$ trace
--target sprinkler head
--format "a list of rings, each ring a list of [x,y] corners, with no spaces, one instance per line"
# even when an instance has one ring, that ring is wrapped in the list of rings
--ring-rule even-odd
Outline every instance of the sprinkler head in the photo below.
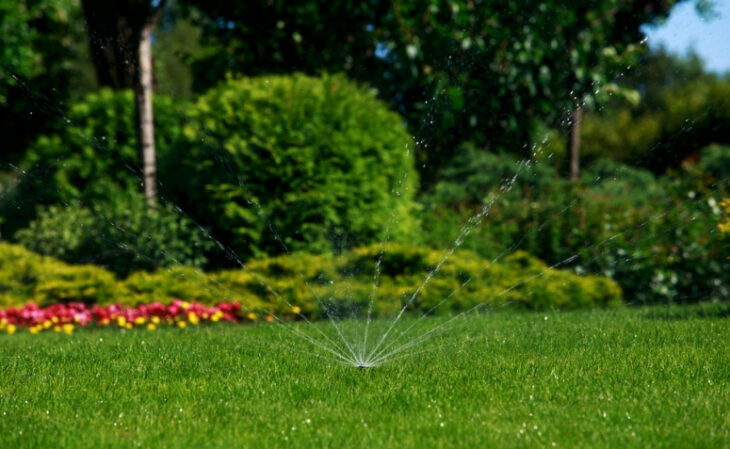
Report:
[[[375,364],[369,361],[361,360],[363,361],[357,361],[357,362],[354,366],[361,370],[364,370],[375,366]]]

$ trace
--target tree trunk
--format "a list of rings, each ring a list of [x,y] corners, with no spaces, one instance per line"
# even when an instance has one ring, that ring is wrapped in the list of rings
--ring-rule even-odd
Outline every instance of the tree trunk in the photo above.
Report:
[[[81,0],[88,31],[92,55],[99,83],[117,90],[133,88],[135,92],[135,111],[139,158],[142,165],[142,183],[147,204],[151,207],[156,203],[156,171],[153,112],[152,106],[153,82],[150,37],[161,15],[165,0],[154,2],[147,0],[119,0],[108,2],[102,2],[98,0]]]
[[[580,137],[582,117],[582,111],[581,107],[577,107],[573,113],[571,128],[570,151],[570,181],[577,182],[580,178]]]
[[[142,164],[144,195],[149,208],[156,204],[156,153],[154,137],[154,127],[152,97],[153,93],[152,72],[151,43],[150,37],[155,25],[154,21],[150,22],[143,27],[140,38],[138,56],[139,64],[135,86],[135,92],[137,116],[139,156]]]

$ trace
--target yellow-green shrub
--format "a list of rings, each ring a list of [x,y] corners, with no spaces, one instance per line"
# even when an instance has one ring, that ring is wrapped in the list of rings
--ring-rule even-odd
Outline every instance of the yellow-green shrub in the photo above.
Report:
[[[378,315],[391,315],[407,305],[410,310],[438,313],[463,311],[481,304],[539,309],[550,308],[565,309],[598,306],[615,306],[621,304],[621,290],[613,280],[594,276],[581,277],[566,271],[553,269],[524,252],[516,252],[499,263],[491,263],[470,251],[459,250],[441,264],[445,252],[398,244],[376,245],[358,248],[340,255],[312,255],[303,253],[253,260],[242,269],[208,273],[189,267],[176,267],[151,273],[137,272],[123,281],[116,281],[109,272],[95,266],[75,266],[37,255],[15,245],[0,244],[0,305],[18,305],[30,301],[46,304],[57,302],[78,301],[102,303],[119,302],[130,305],[155,301],[167,303],[177,298],[211,304],[223,301],[238,301],[245,311],[265,311],[280,314],[290,313],[293,306],[300,307],[306,315],[317,317],[333,314],[341,316],[362,316],[373,298],[373,312]],[[378,259],[381,274],[375,289],[373,281]],[[416,293],[426,277],[433,272],[430,282]]]
[[[99,302],[114,302],[116,298],[124,296],[124,290],[111,273],[101,268],[91,265],[69,265],[52,258],[38,255],[27,250],[20,246],[0,242],[0,305],[6,306],[23,304],[31,301],[44,305],[61,302],[79,301],[88,303]]]
[[[129,305],[158,301],[164,303],[169,303],[176,299],[194,300],[205,304],[212,305],[222,301],[231,302],[239,302],[244,310],[267,310],[271,308],[261,299],[244,289],[237,287],[234,282],[219,280],[220,274],[207,274],[195,268],[187,267],[175,267],[151,273],[141,272],[133,274],[124,281],[125,290],[129,292],[127,297],[122,299],[122,303]],[[247,276],[244,271],[240,275]]]

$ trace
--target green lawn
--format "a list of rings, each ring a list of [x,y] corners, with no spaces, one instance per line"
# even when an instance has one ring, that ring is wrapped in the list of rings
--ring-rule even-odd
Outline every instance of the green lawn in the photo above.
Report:
[[[70,336],[56,334],[0,336],[0,448],[106,448],[110,447],[233,448],[296,448],[577,447],[730,448],[730,320],[724,313],[706,316],[686,310],[625,309],[612,311],[545,313],[493,312],[460,321],[446,333],[409,352],[414,355],[379,367],[363,370],[335,364],[298,352],[311,350],[284,329],[274,325],[217,327],[147,331],[84,330]],[[424,330],[437,324],[438,318],[418,323]]]

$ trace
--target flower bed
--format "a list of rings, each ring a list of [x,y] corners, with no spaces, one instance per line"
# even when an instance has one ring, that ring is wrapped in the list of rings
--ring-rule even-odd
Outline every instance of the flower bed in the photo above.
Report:
[[[21,327],[27,328],[32,335],[44,331],[52,331],[72,334],[77,327],[86,327],[91,325],[104,326],[113,326],[124,329],[143,328],[154,330],[163,325],[185,328],[189,325],[197,325],[208,322],[228,322],[237,323],[245,320],[256,321],[260,318],[253,312],[244,314],[238,302],[222,302],[214,306],[210,307],[194,301],[190,302],[177,299],[167,305],[157,302],[130,307],[119,304],[112,304],[107,306],[89,305],[77,302],[40,307],[32,302],[20,308],[11,307],[5,310],[0,310],[0,330],[12,335]],[[276,318],[268,313],[263,319],[268,322],[273,322]],[[300,308],[294,306],[290,312],[295,315],[301,312]]]

